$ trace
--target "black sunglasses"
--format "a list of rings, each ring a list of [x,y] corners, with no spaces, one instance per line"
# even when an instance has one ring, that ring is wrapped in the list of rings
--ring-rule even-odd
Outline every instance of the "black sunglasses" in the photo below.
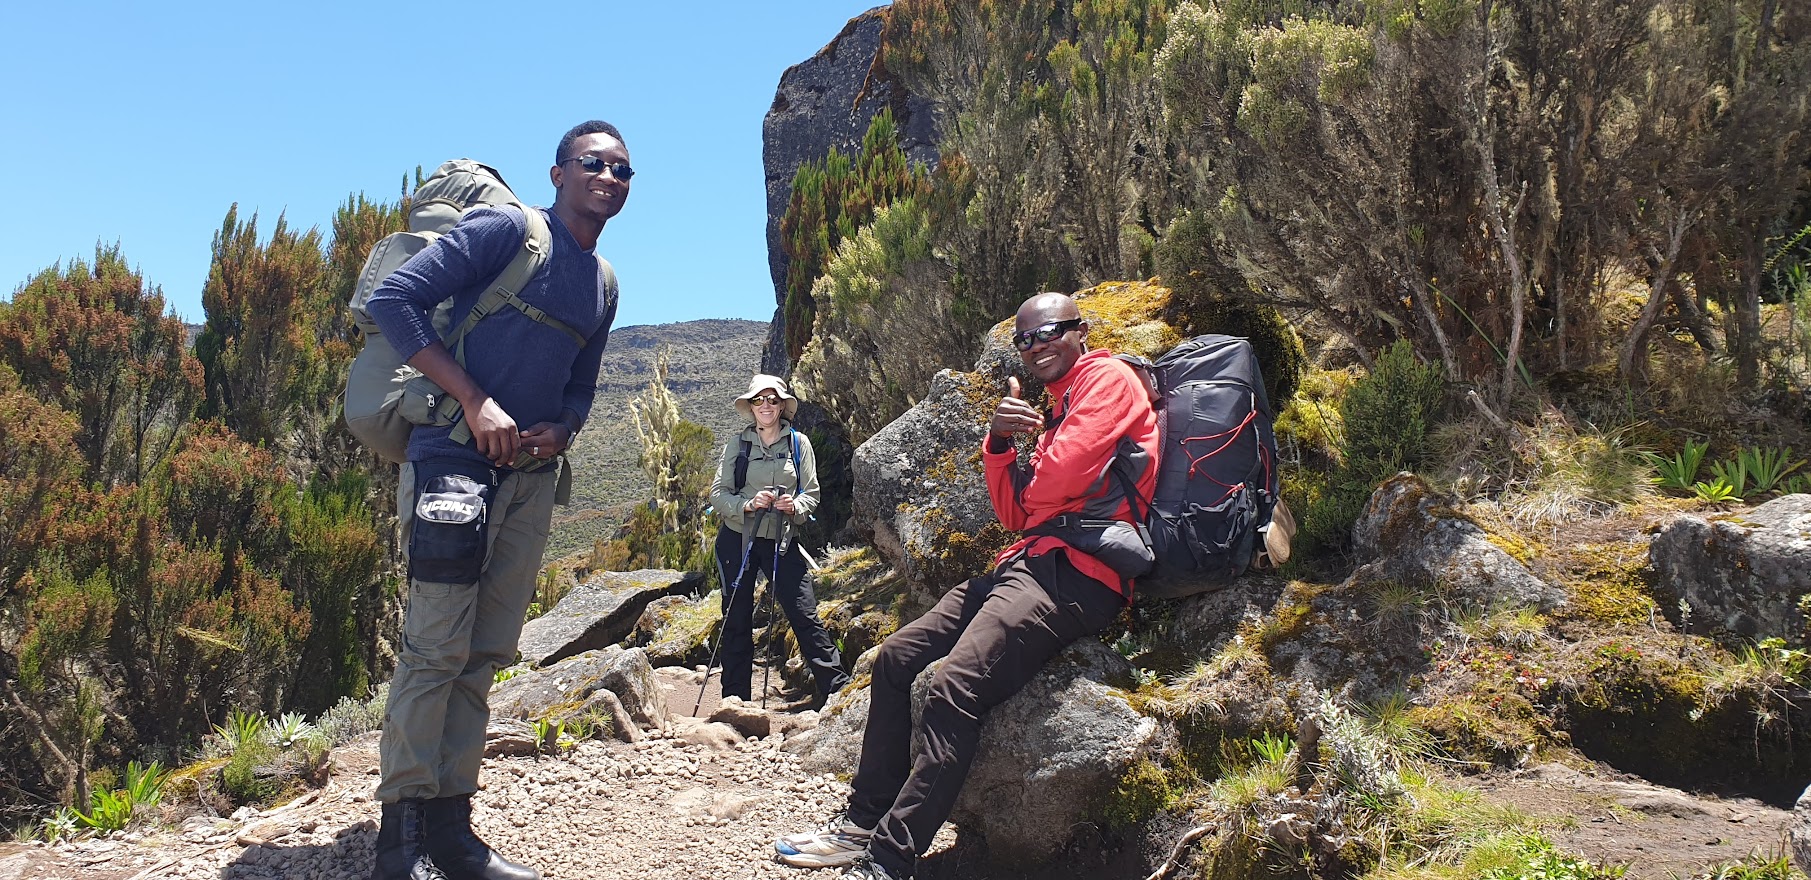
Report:
[[[607,169],[618,181],[628,182],[634,175],[634,171],[631,166],[625,163],[610,163],[599,157],[590,155],[582,155],[561,160],[561,164],[568,162],[578,162],[584,171],[595,174]]]
[[[1012,342],[1019,351],[1028,351],[1039,343],[1047,343],[1080,326],[1084,321],[1079,318],[1052,322],[1031,330],[1020,331],[1013,334]]]
[[[776,395],[760,395],[750,399],[752,405],[771,405],[776,406],[782,403],[782,398]]]

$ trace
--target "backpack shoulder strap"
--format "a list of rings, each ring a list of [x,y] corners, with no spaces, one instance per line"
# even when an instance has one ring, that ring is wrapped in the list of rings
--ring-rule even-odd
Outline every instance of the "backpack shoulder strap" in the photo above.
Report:
[[[464,365],[463,344],[465,336],[484,318],[507,305],[516,309],[537,322],[559,329],[582,347],[588,342],[588,337],[523,300],[519,294],[547,262],[553,248],[551,231],[544,216],[535,208],[523,206],[522,210],[527,228],[522,248],[482,295],[458,326],[444,340],[460,363]]]
[[[752,447],[752,442],[742,435],[739,440],[739,450],[734,466],[734,494],[740,494],[745,485]]]

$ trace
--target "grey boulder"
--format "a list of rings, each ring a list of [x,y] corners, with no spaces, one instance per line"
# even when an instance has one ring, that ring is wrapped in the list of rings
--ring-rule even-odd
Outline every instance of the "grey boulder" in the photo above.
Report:
[[[667,712],[663,690],[643,650],[612,647],[598,651],[591,651],[550,666],[518,675],[494,688],[490,698],[492,716],[517,718],[531,721],[546,718],[561,720],[588,713],[597,713],[611,718],[619,737],[632,741],[639,739],[641,729],[665,729]]]
[[[1437,587],[1450,596],[1481,607],[1530,607],[1549,610],[1565,603],[1564,591],[1537,578],[1526,566],[1495,543],[1488,532],[1456,508],[1454,501],[1436,493],[1422,478],[1405,472],[1388,479],[1376,490],[1354,527],[1354,545],[1364,564],[1352,575],[1355,582],[1391,581]]]
[[[630,635],[647,606],[660,597],[694,591],[703,583],[704,574],[663,570],[646,569],[630,572],[600,572],[578,585],[553,608],[524,625],[518,648],[523,660],[541,666],[548,666],[572,656],[618,643]]]
[[[1798,600],[1811,590],[1811,495],[1798,494],[1779,497],[1743,513],[1706,517],[1688,514],[1676,517],[1653,538],[1649,553],[1661,584],[1669,586],[1691,607],[1692,621],[1707,620],[1712,627],[1750,639],[1779,637],[1800,645],[1804,620]]]
[[[1076,829],[1091,827],[1091,810],[1137,760],[1162,750],[1164,734],[1156,721],[1137,712],[1112,682],[1126,683],[1131,676],[1128,662],[1095,639],[1082,639],[1050,662],[1022,691],[993,710],[984,721],[979,746],[950,821],[984,835],[990,859],[997,864],[1022,866],[1046,863],[1061,853]],[[787,746],[802,753],[806,773],[847,772],[853,768],[866,723],[869,688],[847,690],[827,708],[816,731]],[[915,680],[912,694],[914,717],[919,717],[939,661]],[[914,735],[914,752],[922,746]]]

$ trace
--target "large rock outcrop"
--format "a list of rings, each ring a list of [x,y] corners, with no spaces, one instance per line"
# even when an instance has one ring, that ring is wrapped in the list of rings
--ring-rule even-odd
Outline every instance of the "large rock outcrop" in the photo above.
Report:
[[[1095,639],[1082,639],[1054,659],[1022,691],[992,711],[985,720],[977,753],[952,815],[954,824],[983,833],[990,858],[997,863],[1022,866],[1045,863],[1060,853],[1077,829],[1090,827],[1102,800],[1135,761],[1152,756],[1165,745],[1160,724],[1136,711],[1117,687],[1130,683],[1130,663]],[[825,714],[817,730],[788,743],[788,749],[802,752],[807,773],[852,771],[867,718],[868,688],[843,693]],[[938,663],[925,670],[913,684],[914,719],[919,717]]]
[[[1691,607],[1693,619],[1708,621],[1710,627],[1748,639],[1778,637],[1802,645],[1805,620],[1798,601],[1811,591],[1811,494],[1782,496],[1745,512],[1711,517],[1684,514],[1671,521],[1651,542],[1650,555],[1660,583],[1676,592]]]
[[[703,573],[647,569],[628,572],[598,572],[574,588],[554,608],[524,625],[517,650],[525,661],[546,666],[587,651],[601,649],[621,641],[630,635],[647,606],[656,599],[666,596],[694,592],[703,584]]]
[[[783,74],[763,125],[763,154],[768,206],[767,235],[770,270],[778,304],[762,363],[762,371],[780,376],[788,374],[783,311],[788,260],[780,243],[779,228],[789,200],[794,174],[804,162],[821,160],[833,146],[848,155],[856,153],[872,119],[884,108],[891,108],[900,133],[901,147],[913,161],[932,165],[937,158],[934,114],[927,100],[910,94],[877,60],[887,12],[882,6],[851,19],[839,34],[811,58],[791,67]]]

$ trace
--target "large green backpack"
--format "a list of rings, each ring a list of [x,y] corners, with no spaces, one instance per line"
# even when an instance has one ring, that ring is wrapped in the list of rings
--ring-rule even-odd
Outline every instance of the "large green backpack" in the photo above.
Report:
[[[351,365],[344,397],[344,414],[350,433],[378,454],[391,462],[403,463],[414,425],[455,426],[455,440],[469,443],[470,431],[464,431],[458,402],[420,372],[404,363],[366,311],[366,303],[383,281],[401,265],[455,225],[463,214],[474,207],[512,205],[522,209],[529,228],[521,249],[457,326],[452,326],[451,298],[438,304],[433,316],[434,327],[459,364],[465,366],[465,337],[481,319],[508,305],[537,321],[567,333],[583,347],[587,337],[522,300],[518,294],[547,262],[552,250],[551,231],[541,213],[522,204],[494,169],[467,158],[444,162],[414,193],[407,230],[382,238],[367,257],[348,307],[366,343]],[[599,261],[612,290],[616,281],[607,263]]]

